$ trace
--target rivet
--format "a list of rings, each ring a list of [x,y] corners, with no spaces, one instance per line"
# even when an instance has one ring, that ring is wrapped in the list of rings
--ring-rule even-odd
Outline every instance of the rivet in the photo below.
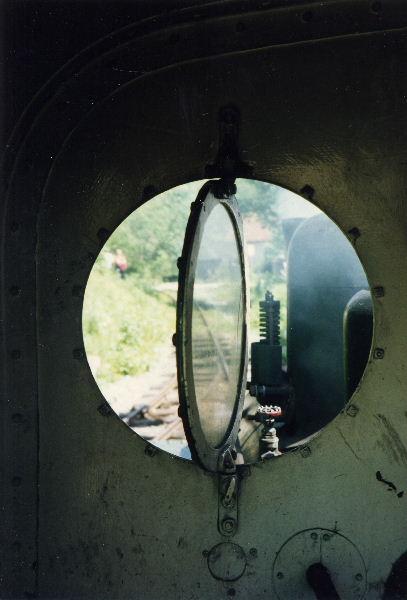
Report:
[[[383,348],[379,348],[379,347],[374,349],[373,357],[376,359],[383,359],[385,354],[385,350]]]
[[[21,292],[21,288],[20,288],[17,286],[13,286],[11,287],[10,287],[9,291],[12,296],[18,296]]]
[[[350,237],[352,242],[355,242],[361,235],[359,228],[355,227],[354,227],[347,231],[349,237]]]
[[[380,286],[377,286],[372,289],[374,297],[379,298],[380,298],[385,296],[385,292],[384,287]]]
[[[105,417],[110,416],[112,413],[113,415],[113,410],[109,403],[105,401],[105,402],[98,406],[98,409],[97,409],[100,414]]]
[[[358,573],[355,575],[355,579],[358,581],[362,581],[363,577],[364,576],[360,573]]]
[[[276,575],[277,579],[283,579],[284,577],[284,576],[283,572],[278,572]]]
[[[146,201],[151,199],[158,194],[158,191],[154,185],[148,185],[143,189],[142,196],[142,201]]]
[[[11,355],[12,359],[16,360],[21,358],[21,351],[19,349],[15,349],[11,351]]]
[[[100,242],[103,244],[106,242],[110,235],[110,232],[105,228],[100,228],[97,233],[97,236]]]
[[[303,458],[308,458],[311,454],[311,450],[308,446],[304,446],[300,448],[300,453]]]
[[[346,414],[351,417],[355,417],[358,413],[359,412],[359,408],[355,405],[354,404],[350,404],[346,409]]]
[[[153,446],[149,444],[145,446],[145,454],[150,457],[154,457],[157,453],[157,449]]]
[[[300,193],[305,196],[308,200],[312,200],[314,195],[315,191],[313,187],[307,184],[301,188]]]

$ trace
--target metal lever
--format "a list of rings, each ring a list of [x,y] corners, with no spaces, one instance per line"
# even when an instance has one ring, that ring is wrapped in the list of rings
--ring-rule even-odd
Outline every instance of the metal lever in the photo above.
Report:
[[[317,599],[318,600],[341,600],[336,590],[328,569],[321,563],[314,563],[307,569],[306,576],[308,583],[313,590]]]
[[[219,461],[218,484],[218,530],[223,536],[230,537],[235,534],[238,526],[238,477],[236,471],[236,467],[235,463],[236,453],[233,449],[227,449],[221,456]]]
[[[236,476],[233,476],[228,479],[226,491],[221,501],[224,507],[230,507],[234,501],[234,497],[237,484],[237,480]]]

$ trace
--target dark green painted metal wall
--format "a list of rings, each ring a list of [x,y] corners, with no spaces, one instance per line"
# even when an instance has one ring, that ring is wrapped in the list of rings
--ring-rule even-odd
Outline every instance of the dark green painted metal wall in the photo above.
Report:
[[[81,53],[44,86],[17,126],[6,148],[3,177],[2,296],[2,388],[1,597],[178,599],[247,598],[299,597],[306,585],[289,570],[308,561],[308,553],[285,552],[287,540],[327,531],[332,560],[344,577],[344,590],[361,574],[354,597],[380,598],[393,563],[406,551],[406,495],[401,494],[406,474],[406,325],[407,321],[406,156],[407,81],[405,72],[407,10],[404,2],[337,1],[322,3],[218,2],[197,8],[170,11],[148,21],[134,23],[130,14],[128,27]],[[234,539],[248,558],[243,575],[234,584],[211,577],[204,552],[223,541],[217,530],[217,483],[195,465],[159,452],[151,457],[145,443],[108,410],[85,361],[81,328],[82,298],[91,267],[108,234],[150,194],[202,177],[217,153],[219,107],[232,102],[241,109],[241,156],[254,163],[254,177],[306,194],[348,234],[365,268],[371,286],[384,288],[384,296],[374,297],[374,347],[361,385],[350,404],[321,434],[301,450],[253,469],[240,490],[238,531]],[[69,5],[79,23],[83,47],[92,42],[80,15],[83,3]],[[40,88],[41,75],[25,97],[24,78],[17,75],[13,95],[27,98]],[[16,15],[33,7],[29,4],[6,5]],[[14,35],[24,47],[31,47],[18,24]],[[33,70],[42,70],[41,61],[32,56]],[[69,59],[69,48],[63,47],[63,61]],[[39,22],[47,4],[39,4]],[[291,580],[295,588],[283,588]]]

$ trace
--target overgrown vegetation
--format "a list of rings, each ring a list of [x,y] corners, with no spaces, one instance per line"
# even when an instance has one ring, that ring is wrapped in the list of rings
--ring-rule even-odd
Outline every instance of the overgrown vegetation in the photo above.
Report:
[[[113,381],[125,375],[136,375],[148,369],[158,357],[162,347],[170,344],[171,336],[175,329],[175,304],[177,272],[176,260],[181,253],[185,230],[190,210],[190,206],[203,182],[197,182],[170,191],[155,198],[141,207],[128,217],[109,239],[97,261],[90,277],[86,292],[83,319],[84,339],[88,356],[97,358],[97,377],[107,381]],[[268,264],[283,251],[283,243],[276,210],[277,188],[257,181],[241,180],[238,184],[238,201],[243,217],[254,214],[268,228],[272,228],[273,236],[266,253]],[[262,268],[258,271],[252,271],[252,326],[256,327],[258,320],[257,302],[263,297],[266,289],[270,289],[283,304],[285,300],[285,288],[280,275]],[[121,279],[111,266],[112,256],[119,247],[126,255],[129,266],[125,279]]]
[[[105,245],[104,252],[114,253],[117,248],[123,249],[129,264],[128,275],[137,275],[140,288],[150,289],[155,282],[177,278],[177,270],[176,261],[181,252],[185,230],[190,211],[191,195],[186,193],[182,187],[170,191],[155,198],[142,206],[129,216],[116,230]]]
[[[175,327],[175,313],[170,298],[164,295],[148,293],[139,286],[135,275],[122,280],[114,271],[97,269],[92,272],[86,291],[84,317],[84,333],[87,355],[93,357],[99,357],[98,377],[107,381],[112,381],[124,375],[135,375],[147,370],[154,359],[159,359],[158,350],[164,343],[170,344]]]

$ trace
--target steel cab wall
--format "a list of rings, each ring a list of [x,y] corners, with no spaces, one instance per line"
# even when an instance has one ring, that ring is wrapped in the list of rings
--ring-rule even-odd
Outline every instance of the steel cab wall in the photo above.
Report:
[[[184,182],[202,178],[217,152],[219,107],[232,102],[241,110],[241,155],[254,164],[254,176],[308,196],[348,234],[366,270],[372,288],[381,288],[385,294],[374,294],[375,328],[372,354],[362,384],[350,402],[356,411],[345,411],[307,446],[309,452],[296,452],[270,464],[255,466],[242,491],[238,544],[262,548],[261,556],[249,566],[255,577],[242,577],[234,587],[257,598],[271,586],[270,561],[289,535],[312,526],[333,527],[335,522],[357,545],[367,563],[372,598],[405,548],[402,532],[405,499],[389,492],[376,477],[378,470],[399,487],[406,472],[404,413],[406,340],[400,333],[406,326],[406,263],[405,142],[401,129],[406,116],[406,80],[403,67],[406,39],[400,2],[389,3],[386,15],[375,15],[367,2],[336,2],[324,7],[314,5],[310,22],[300,4],[247,12],[238,6],[227,16],[214,7],[197,19],[192,13],[160,28],[117,34],[116,44],[84,56],[53,85],[30,122],[11,162],[3,242],[4,295],[4,475],[7,488],[3,503],[6,546],[4,588],[6,597],[34,593],[44,597],[127,597],[137,589],[141,598],[164,598],[172,588],[174,597],[215,597],[223,585],[209,577],[201,552],[222,539],[216,531],[217,483],[195,465],[163,454],[146,452],[146,445],[111,413],[92,378],[83,350],[81,315],[83,295],[90,269],[105,240],[124,218],[149,197]],[[272,531],[264,528],[264,516],[271,506],[276,517]],[[157,555],[166,567],[157,572]]]

